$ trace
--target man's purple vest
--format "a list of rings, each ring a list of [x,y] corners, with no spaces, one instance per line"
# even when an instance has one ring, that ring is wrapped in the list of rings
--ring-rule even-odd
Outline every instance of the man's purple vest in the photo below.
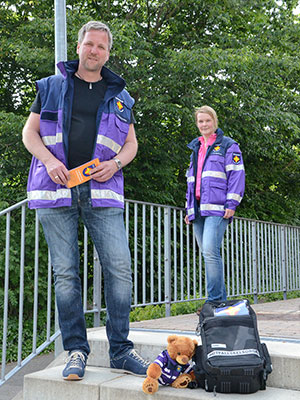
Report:
[[[71,121],[71,111],[74,88],[73,76],[78,67],[78,61],[71,61],[57,64],[63,74],[47,77],[37,82],[37,87],[41,95],[40,135],[46,147],[61,161],[67,166],[68,140]],[[94,148],[93,158],[99,158],[100,162],[112,159],[121,149],[127,137],[131,120],[131,110],[134,104],[134,100],[125,89],[125,81],[107,68],[103,66],[101,74],[108,84],[103,104],[98,109],[96,125],[97,133]],[[27,189],[29,204],[29,208],[51,208],[67,206],[71,206],[71,189],[54,183],[50,178],[44,165],[37,158],[33,157],[29,173]],[[92,207],[113,207],[124,208],[124,183],[122,170],[116,172],[112,178],[105,182],[100,183],[92,179],[90,183]]]

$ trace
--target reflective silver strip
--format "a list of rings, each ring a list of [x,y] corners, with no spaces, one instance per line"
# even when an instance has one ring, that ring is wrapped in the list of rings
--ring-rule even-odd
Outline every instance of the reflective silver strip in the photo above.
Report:
[[[223,205],[209,204],[201,204],[200,207],[201,210],[204,211],[224,211],[224,207]]]
[[[241,349],[243,350],[224,351],[217,350],[207,354],[207,358],[209,359],[213,357],[224,356],[238,356],[247,355],[251,354],[260,357],[258,350],[254,349]]]
[[[232,170],[237,171],[244,170],[244,165],[242,164],[237,165],[233,164],[228,164],[230,165],[227,165],[225,169],[226,169],[227,172]]]
[[[102,135],[98,135],[97,140],[97,144],[101,144],[109,148],[113,151],[118,154],[120,151],[122,147],[117,143],[113,140],[107,137]]]
[[[228,193],[227,196],[227,200],[235,200],[239,202],[241,202],[242,198],[241,196],[235,193]]]
[[[224,172],[214,171],[204,171],[202,174],[202,178],[207,177],[214,177],[224,179],[226,180],[227,178],[225,173]]]
[[[189,183],[193,183],[195,181],[195,177],[193,176],[191,176],[187,178],[187,182]]]
[[[55,135],[57,136],[43,136],[42,139],[43,143],[47,146],[48,145],[55,145],[57,143],[62,143],[63,139],[62,132],[60,132]]]
[[[91,198],[94,199],[111,199],[116,200],[120,202],[124,203],[124,196],[117,193],[111,190],[104,190],[96,189],[92,189],[91,192]]]
[[[58,199],[71,198],[71,190],[69,189],[59,189],[56,191],[48,191],[50,190],[40,191],[36,190],[27,192],[28,200],[50,200],[54,201]]]
[[[189,216],[194,214],[194,208],[189,208],[191,209],[187,209],[187,215]]]

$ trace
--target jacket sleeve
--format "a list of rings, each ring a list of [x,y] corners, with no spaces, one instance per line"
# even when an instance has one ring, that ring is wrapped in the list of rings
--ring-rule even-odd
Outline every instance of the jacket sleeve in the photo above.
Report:
[[[243,160],[241,151],[237,143],[233,143],[229,148],[226,153],[225,162],[225,167],[227,179],[227,193],[225,207],[231,209],[235,210],[240,203],[243,197],[245,188],[245,173]]]
[[[194,218],[195,220],[194,201],[195,180],[194,172],[194,168],[193,166],[192,155],[191,157],[190,164],[188,169],[186,172],[187,186],[185,207],[186,215],[188,215],[189,220],[192,221]]]

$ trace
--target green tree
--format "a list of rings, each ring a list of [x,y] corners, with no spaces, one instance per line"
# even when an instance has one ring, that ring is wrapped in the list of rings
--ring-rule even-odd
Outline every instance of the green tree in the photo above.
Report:
[[[237,215],[285,223],[300,224],[299,209],[300,156],[299,151],[299,58],[298,54],[299,32],[299,17],[293,13],[298,1],[288,0],[278,3],[274,0],[193,0],[177,0],[97,1],[87,0],[83,2],[67,0],[68,59],[76,58],[76,33],[82,24],[91,19],[100,19],[110,25],[114,36],[114,46],[108,66],[124,77],[135,100],[136,130],[139,143],[139,155],[125,171],[127,198],[184,206],[185,194],[185,172],[188,165],[189,152],[186,146],[198,133],[193,120],[193,108],[205,104],[213,106],[219,115],[220,125],[224,132],[238,141],[243,152],[247,177],[246,194]],[[54,73],[54,13],[52,0],[42,1],[32,0],[28,2],[18,1],[2,1],[0,17],[0,108],[1,159],[6,159],[0,170],[1,182],[6,182],[11,189],[1,194],[1,200],[9,202],[25,195],[26,177],[30,158],[23,149],[21,141],[21,129],[34,96],[34,81],[44,76]],[[15,154],[18,159],[17,178],[11,172],[15,158],[10,155]],[[9,119],[13,132],[6,128]]]

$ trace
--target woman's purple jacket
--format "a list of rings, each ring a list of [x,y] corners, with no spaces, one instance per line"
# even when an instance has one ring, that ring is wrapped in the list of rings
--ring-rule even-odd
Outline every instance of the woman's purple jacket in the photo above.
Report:
[[[234,210],[240,203],[243,197],[245,188],[245,173],[243,160],[241,151],[237,143],[231,138],[224,136],[223,132],[219,127],[216,131],[217,137],[213,145],[208,147],[202,170],[200,193],[200,202],[197,201],[195,194],[197,166],[200,143],[197,137],[187,146],[192,150],[189,168],[187,172],[186,214],[188,215],[189,221],[193,221],[199,214],[202,216],[223,216],[226,208]]]

